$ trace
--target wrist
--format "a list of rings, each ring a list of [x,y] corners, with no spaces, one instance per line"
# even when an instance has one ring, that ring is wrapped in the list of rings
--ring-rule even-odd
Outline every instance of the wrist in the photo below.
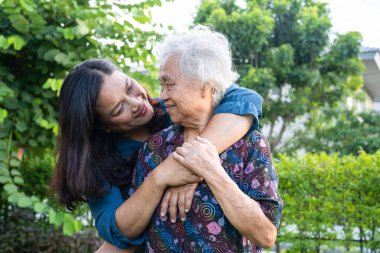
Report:
[[[160,171],[159,167],[157,168],[151,172],[150,177],[155,187],[161,189],[161,190],[165,190],[168,186],[168,184],[161,174],[163,174],[158,172]]]
[[[227,173],[221,165],[220,164],[215,166],[210,166],[210,168],[206,170],[203,171],[202,175],[200,175],[208,184],[211,183],[215,182],[214,181],[218,182],[220,180],[226,180],[226,176],[228,179],[229,177]]]

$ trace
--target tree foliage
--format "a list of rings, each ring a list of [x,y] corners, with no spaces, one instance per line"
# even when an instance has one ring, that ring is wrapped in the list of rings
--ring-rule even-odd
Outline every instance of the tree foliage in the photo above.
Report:
[[[89,0],[66,1],[46,0],[0,0],[0,158],[0,185],[2,206],[7,209],[9,204],[24,208],[32,208],[35,212],[48,215],[49,222],[58,226],[62,225],[65,233],[70,234],[81,229],[81,220],[73,220],[71,215],[57,208],[54,203],[48,200],[47,187],[50,174],[54,165],[54,148],[57,131],[57,95],[63,79],[71,68],[81,61],[91,58],[108,58],[130,74],[132,67],[142,66],[154,73],[153,63],[155,60],[152,49],[159,36],[152,28],[149,8],[161,4],[161,0],[147,0],[132,4],[126,2]],[[148,84],[152,84],[151,78],[134,71],[133,75]]]
[[[287,150],[290,151],[302,149],[307,152],[313,152],[322,151],[329,154],[336,153],[343,155],[355,154],[358,155],[361,150],[371,154],[380,149],[380,114],[373,112],[365,112],[357,113],[351,110],[337,108],[318,112],[311,114],[304,130],[300,130],[293,142],[288,144]]]
[[[294,127],[294,123],[298,118],[326,107],[333,107],[362,85],[362,77],[363,65],[359,58],[361,35],[356,32],[338,35],[332,43],[328,42],[331,25],[327,4],[310,0],[248,0],[244,2],[245,6],[237,5],[233,0],[203,0],[200,5],[194,23],[211,24],[216,30],[226,34],[230,41],[235,64],[241,76],[240,84],[258,91],[264,97],[264,115],[263,122],[268,125],[269,136],[273,150],[278,146],[287,129]]]

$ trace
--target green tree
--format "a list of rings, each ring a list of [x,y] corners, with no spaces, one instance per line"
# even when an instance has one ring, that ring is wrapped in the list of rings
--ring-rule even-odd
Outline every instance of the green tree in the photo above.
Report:
[[[47,216],[50,222],[58,226],[63,224],[64,233],[69,234],[80,229],[82,223],[56,207],[53,202],[48,201],[47,187],[49,178],[54,165],[54,148],[57,131],[57,96],[63,79],[70,69],[78,63],[89,58],[108,58],[128,73],[147,84],[147,88],[152,87],[153,79],[138,72],[131,71],[131,67],[143,67],[154,75],[156,70],[153,65],[155,58],[152,52],[155,42],[159,37],[151,23],[150,7],[161,5],[161,0],[147,0],[134,4],[123,3],[118,1],[96,0],[59,1],[53,0],[0,0],[0,148],[0,219],[7,217],[6,213],[14,207],[29,208],[40,214]]]
[[[306,115],[327,107],[333,107],[363,85],[361,74],[364,68],[359,58],[361,37],[359,33],[353,32],[337,36],[333,42],[329,43],[329,34],[331,26],[327,4],[310,0],[246,0],[244,6],[238,5],[233,0],[202,0],[193,23],[211,24],[216,30],[226,34],[230,41],[235,64],[241,76],[240,84],[258,91],[264,97],[264,117],[263,121],[269,128],[269,137],[273,150],[278,147],[287,129],[297,127],[296,120]]]
[[[370,154],[374,153],[380,149],[380,114],[373,112],[364,112],[358,113],[351,110],[337,108],[318,112],[311,114],[306,126],[306,130],[299,130],[294,141],[290,143],[287,151],[297,150],[301,149],[308,152],[315,152],[322,151],[329,154],[336,153],[340,153],[340,155],[358,154],[362,150]]]

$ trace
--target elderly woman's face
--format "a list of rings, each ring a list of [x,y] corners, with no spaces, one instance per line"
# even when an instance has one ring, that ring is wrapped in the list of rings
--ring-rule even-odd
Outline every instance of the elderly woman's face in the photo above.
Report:
[[[125,135],[130,131],[142,126],[149,122],[153,116],[153,109],[148,100],[146,92],[141,85],[132,78],[119,71],[115,71],[109,76],[105,75],[103,83],[97,101],[97,110],[103,123],[108,130]]]
[[[180,73],[176,63],[171,56],[161,65],[159,79],[162,87],[161,90],[161,97],[164,101],[166,109],[173,123],[185,126],[191,126],[195,125],[201,120],[200,117],[208,113],[212,107],[212,96],[210,90],[207,88],[203,88],[203,84],[197,80],[192,80],[180,74]]]

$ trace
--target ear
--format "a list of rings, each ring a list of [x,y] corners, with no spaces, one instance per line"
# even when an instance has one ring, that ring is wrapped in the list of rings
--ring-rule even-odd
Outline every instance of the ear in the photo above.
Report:
[[[213,84],[210,82],[206,82],[202,88],[201,93],[202,98],[204,98],[209,95],[211,95],[211,96],[215,93],[215,89]]]

